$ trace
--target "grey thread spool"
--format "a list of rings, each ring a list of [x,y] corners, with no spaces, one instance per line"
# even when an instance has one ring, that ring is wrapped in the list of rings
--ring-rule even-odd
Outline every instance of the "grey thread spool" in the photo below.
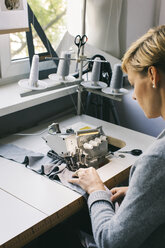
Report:
[[[32,64],[30,72],[29,81],[29,86],[33,87],[37,87],[39,85],[37,84],[38,80],[39,66],[39,57],[38,55],[34,55],[32,60]]]
[[[96,57],[93,64],[92,72],[91,77],[91,81],[94,82],[94,85],[97,85],[97,82],[99,82],[100,76],[100,72],[101,66],[100,59]],[[100,61],[97,61],[98,60]]]
[[[59,63],[57,71],[57,75],[60,77],[62,77],[62,80],[65,80],[65,77],[69,75],[70,63],[71,54],[67,52],[62,52],[61,57],[62,58],[64,58],[64,60],[60,60]]]
[[[119,89],[122,88],[123,80],[123,73],[121,68],[121,64],[115,64],[114,67],[113,74],[112,72],[112,77],[110,85],[111,90],[115,93],[119,92]]]

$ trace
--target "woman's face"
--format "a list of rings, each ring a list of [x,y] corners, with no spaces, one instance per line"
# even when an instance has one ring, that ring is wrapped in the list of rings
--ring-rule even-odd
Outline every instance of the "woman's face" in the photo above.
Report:
[[[143,76],[138,72],[135,71],[130,67],[127,68],[128,79],[130,83],[134,88],[133,96],[132,96],[135,101],[136,99],[138,103],[143,110],[147,118],[155,118],[160,116],[160,97],[157,88],[153,88],[153,81],[151,76],[148,72],[147,76]]]

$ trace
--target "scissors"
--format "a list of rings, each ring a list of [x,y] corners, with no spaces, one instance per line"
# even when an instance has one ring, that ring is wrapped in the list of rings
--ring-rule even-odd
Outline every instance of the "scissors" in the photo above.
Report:
[[[79,58],[80,51],[81,47],[85,45],[88,39],[86,35],[83,35],[82,37],[79,35],[78,34],[75,38],[74,42],[77,47],[78,45],[78,49],[77,56]]]

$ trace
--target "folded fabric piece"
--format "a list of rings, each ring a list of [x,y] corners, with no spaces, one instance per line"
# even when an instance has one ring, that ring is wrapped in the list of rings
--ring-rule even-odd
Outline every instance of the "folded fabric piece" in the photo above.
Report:
[[[60,180],[60,182],[69,188],[70,188],[75,191],[79,193],[85,197],[86,199],[88,195],[80,186],[77,186],[79,185],[69,183],[68,180],[72,178],[72,176],[74,173],[75,172],[71,171],[67,168],[65,168],[62,172],[58,174],[58,176]]]
[[[63,163],[60,162],[62,161],[55,160],[52,164],[48,164],[41,166],[43,173],[44,174],[50,177],[53,175],[54,175],[61,172],[65,167],[66,169],[66,163],[61,162]]]
[[[48,157],[43,155],[43,157],[39,156],[32,156],[28,155],[30,156],[26,156],[26,160],[28,160],[28,162],[27,167],[34,171],[38,172],[40,174],[44,174],[43,166],[44,167],[52,163],[54,163],[54,159]]]
[[[86,193],[80,186],[69,183],[68,180],[72,178],[73,172],[68,169],[66,164],[63,159],[48,157],[41,153],[36,153],[32,151],[22,148],[12,144],[0,144],[0,156],[10,160],[12,160],[22,164],[25,164],[26,167],[42,175],[44,175],[51,179],[59,182],[65,186],[79,193],[85,197],[86,199],[87,195]]]
[[[55,159],[49,157],[44,155],[45,154],[39,153],[33,152],[33,151],[18,147],[18,146],[11,144],[1,144],[0,147],[0,156],[13,161],[23,164],[29,168],[39,173],[39,174],[43,174],[42,171],[41,166],[44,165],[52,163],[54,163]]]
[[[39,160],[39,158],[43,158],[44,156],[44,155],[40,153],[36,153],[32,151],[26,150],[28,149],[21,148],[12,144],[0,144],[0,156],[10,160],[17,161],[15,162],[21,163],[27,165],[29,162],[28,157],[30,156],[34,158],[34,160],[36,156]]]

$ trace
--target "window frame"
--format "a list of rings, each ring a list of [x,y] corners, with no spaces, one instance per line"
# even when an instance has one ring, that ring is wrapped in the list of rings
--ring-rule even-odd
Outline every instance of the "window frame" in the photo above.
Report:
[[[0,56],[1,74],[1,80],[2,82],[4,78],[5,79],[13,77],[23,75],[21,76],[25,75],[30,72],[29,58],[22,59],[18,60],[11,60],[10,41],[10,34],[0,35]]]
[[[18,80],[22,78],[27,78],[28,75],[29,77],[30,69],[30,64],[29,57],[12,60],[11,52],[10,39],[10,34],[2,34],[4,35],[0,35],[0,85],[6,84],[7,83],[16,82],[16,80]],[[50,60],[46,61],[42,61],[40,64],[39,62],[39,69],[40,71],[49,69],[56,68],[56,66],[54,62]],[[59,43],[58,46],[60,45]]]
[[[11,58],[10,41],[10,34],[0,35],[0,84],[4,84],[10,82],[15,82],[16,78],[17,79],[23,78],[28,76],[30,72],[30,66],[29,57],[16,60],[12,60]],[[39,70],[44,70],[48,69],[55,68],[55,66],[54,62],[50,60],[51,61],[43,61],[40,63],[39,64]]]

